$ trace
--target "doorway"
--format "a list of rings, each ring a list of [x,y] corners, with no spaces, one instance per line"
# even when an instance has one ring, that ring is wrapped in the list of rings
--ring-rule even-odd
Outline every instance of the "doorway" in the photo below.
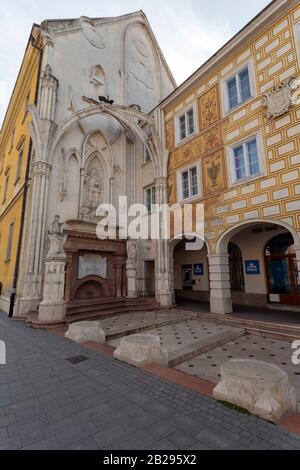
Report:
[[[148,297],[154,297],[155,295],[155,263],[154,259],[149,261],[145,261],[145,296]]]
[[[288,305],[300,305],[300,290],[299,275],[297,267],[296,256],[293,248],[294,242],[293,237],[289,234],[284,234],[273,238],[267,245],[265,249],[266,270],[269,295],[269,299],[271,303],[278,303]]]

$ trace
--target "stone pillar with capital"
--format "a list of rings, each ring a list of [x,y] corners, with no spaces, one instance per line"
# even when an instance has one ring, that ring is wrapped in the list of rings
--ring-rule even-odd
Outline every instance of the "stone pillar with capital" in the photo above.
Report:
[[[210,281],[211,303],[211,313],[220,315],[229,314],[233,312],[233,307],[232,303],[230,282],[229,259],[229,254],[222,254],[220,255],[214,254],[208,256],[209,261]]]
[[[299,288],[300,286],[300,245],[294,245],[294,248],[296,256],[296,265],[297,269],[296,276]]]
[[[156,189],[156,202],[162,209],[159,215],[159,240],[157,240],[157,252],[156,275],[156,298],[162,307],[169,307],[173,306],[172,277],[170,271],[170,262],[169,239],[169,229],[168,225],[169,221],[168,212],[168,180],[164,176],[156,179],[155,185]]]
[[[137,297],[137,240],[129,240],[127,243],[127,255],[128,257],[126,265],[127,277],[127,298],[132,299]]]
[[[66,263],[67,257],[64,251],[63,247],[67,237],[62,232],[62,224],[59,216],[55,216],[54,221],[51,226],[51,229],[49,233],[50,247],[49,251],[45,260],[45,275],[43,296],[43,300],[39,306],[39,321],[47,323],[58,322],[64,320],[66,313],[65,288],[65,283]]]

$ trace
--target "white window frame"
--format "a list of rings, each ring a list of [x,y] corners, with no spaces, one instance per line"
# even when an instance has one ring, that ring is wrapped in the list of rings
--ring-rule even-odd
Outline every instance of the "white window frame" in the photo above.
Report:
[[[222,90],[223,100],[224,114],[226,115],[235,111],[247,103],[251,100],[256,97],[256,91],[254,77],[253,69],[253,65],[252,60],[243,64],[232,74],[231,74],[223,80],[221,86]],[[230,107],[229,99],[228,86],[228,82],[234,78],[237,80],[241,72],[248,68],[250,87],[250,98],[244,101],[241,101],[241,92],[240,87],[238,87],[239,103],[234,107]]]
[[[298,63],[300,68],[300,21],[294,25],[294,32],[296,45],[296,49],[298,61]]]
[[[144,189],[144,199],[145,205],[149,214],[152,212],[152,206],[156,204],[156,188],[155,184]],[[148,204],[147,195],[150,190],[151,192],[151,210],[148,206]]]
[[[227,157],[229,173],[229,179],[231,186],[237,186],[250,181],[255,180],[260,178],[266,174],[266,165],[262,155],[264,155],[261,134],[257,132],[257,134],[252,135],[243,140],[230,145],[227,151]],[[239,147],[243,145],[245,151],[246,144],[254,140],[255,138],[256,140],[258,156],[259,172],[255,175],[249,175],[249,173],[242,179],[237,180],[236,175],[236,169],[234,163],[234,150]],[[246,168],[248,168],[248,162],[246,162]],[[245,159],[245,152],[244,157]]]
[[[197,105],[195,101],[183,110],[180,111],[175,117],[175,128],[176,142],[176,146],[180,145],[181,144],[189,139],[198,133],[198,124]],[[190,134],[187,133],[186,137],[182,139],[180,133],[180,118],[185,115],[186,117],[187,118],[187,113],[191,110],[193,110],[194,124],[194,132]],[[186,120],[186,131],[187,129],[187,119]]]
[[[179,170],[177,174],[178,199],[181,202],[194,201],[192,200],[199,199],[202,195],[200,181],[201,183],[201,172],[199,162],[196,162],[184,168]],[[183,188],[182,179],[184,173],[189,172],[196,167],[197,173],[197,187],[198,191],[196,195],[192,196],[191,195],[190,174],[189,177],[189,196],[188,198],[184,198],[183,192]]]

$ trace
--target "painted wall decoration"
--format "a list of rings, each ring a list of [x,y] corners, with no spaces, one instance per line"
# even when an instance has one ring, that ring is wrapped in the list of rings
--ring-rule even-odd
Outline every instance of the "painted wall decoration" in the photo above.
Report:
[[[199,98],[199,105],[200,123],[200,127],[203,129],[208,127],[220,119],[219,100],[218,91],[217,87],[212,89],[207,93]]]
[[[174,120],[170,121],[166,124],[166,142],[168,150],[171,151],[174,149],[174,128],[173,121]]]
[[[204,195],[206,196],[216,192],[222,191],[226,186],[225,182],[224,159],[224,155],[223,150],[220,150],[202,159],[202,165],[203,177]]]

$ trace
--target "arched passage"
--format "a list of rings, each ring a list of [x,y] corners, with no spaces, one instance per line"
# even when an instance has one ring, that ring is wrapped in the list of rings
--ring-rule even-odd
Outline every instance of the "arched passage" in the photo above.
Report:
[[[223,279],[219,286],[221,292],[226,293],[225,297],[233,304],[260,307],[277,304],[287,304],[300,305],[300,281],[299,277],[300,259],[300,254],[297,248],[299,244],[299,234],[289,225],[284,222],[280,223],[270,220],[253,220],[233,227],[222,235],[217,244],[217,256],[222,262]],[[287,250],[293,251],[288,253]]]
[[[187,238],[181,236],[174,239],[169,243],[170,257],[170,270],[172,281],[172,288],[174,301],[178,302],[193,301],[201,303],[208,303],[210,296],[208,256],[209,252],[209,247],[206,241],[201,238],[197,235]]]

